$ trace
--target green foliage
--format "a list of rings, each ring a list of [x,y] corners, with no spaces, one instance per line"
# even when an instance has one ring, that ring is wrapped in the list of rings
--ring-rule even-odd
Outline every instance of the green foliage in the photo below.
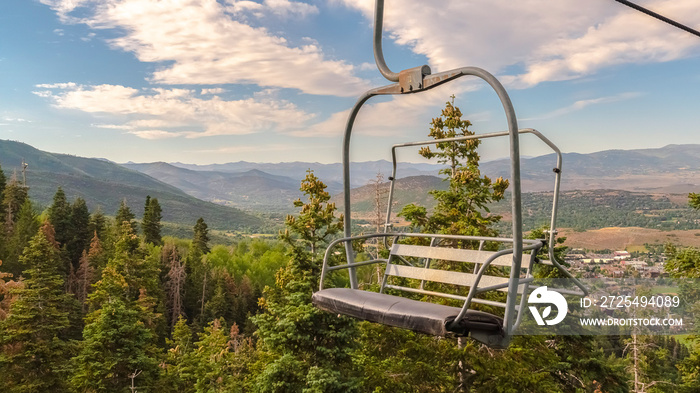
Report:
[[[65,194],[62,188],[59,186],[53,198],[53,204],[49,207],[48,216],[49,221],[55,229],[56,233],[56,240],[60,246],[68,245],[67,244],[70,240],[72,235],[71,210],[71,206],[68,202]]]
[[[14,224],[18,219],[17,214],[21,207],[28,198],[28,188],[18,182],[15,176],[13,176],[8,184],[4,188],[2,196],[2,203],[5,215],[0,222],[5,222],[5,227],[8,232],[12,231]]]
[[[124,228],[123,223],[126,221],[131,229],[130,232],[137,233],[137,224],[135,220],[135,216],[127,204],[126,199],[122,199],[118,210],[115,217],[115,226],[118,238],[124,234],[123,230]]]
[[[210,323],[199,336],[195,351],[191,352],[186,362],[192,365],[193,374],[197,376],[194,386],[196,393],[223,392],[243,392],[249,376],[248,368],[253,358],[253,349],[251,341],[243,338],[239,335],[237,326],[233,325],[229,332],[223,321],[216,319]]]
[[[172,339],[167,339],[166,343],[169,347],[164,360],[161,366],[162,370],[160,381],[160,385],[165,392],[182,393],[189,393],[193,391],[194,381],[190,364],[186,364],[186,359],[191,357],[190,353],[193,349],[193,334],[187,323],[186,319],[180,317],[174,325],[172,335]]]
[[[301,184],[300,189],[307,199],[306,204],[299,199],[294,202],[294,206],[301,209],[298,216],[288,215],[285,221],[287,228],[281,236],[282,240],[288,243],[293,247],[298,247],[297,240],[305,244],[304,246],[309,248],[310,256],[310,262],[313,266],[317,258],[319,246],[328,242],[332,236],[340,232],[343,227],[343,217],[335,218],[336,207],[334,203],[329,203],[331,196],[326,190],[326,185],[315,176],[312,171],[308,170],[307,175]]]
[[[53,230],[47,222],[45,231],[39,231],[32,239],[22,256],[22,262],[27,268],[23,288],[15,290],[16,301],[12,303],[8,317],[0,324],[0,390],[4,392],[30,392],[65,391],[66,369],[65,365],[71,354],[70,345],[65,339],[64,331],[69,326],[67,305],[69,301],[68,296],[63,292],[64,281],[60,273],[61,263],[58,250],[52,236]]]
[[[304,204],[300,200],[294,203],[301,210],[299,217],[287,217],[287,229],[281,237],[290,247],[288,265],[278,272],[276,286],[267,288],[261,301],[263,312],[254,318],[260,339],[262,353],[266,363],[257,379],[256,390],[260,392],[348,392],[357,390],[359,382],[355,375],[351,357],[357,332],[354,322],[347,318],[334,316],[319,310],[311,304],[312,291],[317,286],[320,261],[313,257],[332,235],[340,231],[343,223],[334,216],[335,206],[327,201],[331,198],[325,190],[326,186],[309,171],[301,186],[308,201]]]
[[[437,202],[432,215],[428,215],[427,209],[410,204],[404,207],[399,215],[409,221],[413,230],[419,230],[425,233],[440,233],[465,235],[496,236],[496,231],[490,228],[502,218],[497,215],[483,214],[489,212],[488,204],[503,199],[509,181],[499,178],[493,181],[488,176],[481,176],[479,169],[479,156],[477,151],[480,141],[475,139],[456,142],[437,142],[435,152],[428,147],[421,149],[420,154],[427,158],[437,157],[440,163],[448,164],[450,167],[441,171],[449,182],[449,188],[445,190],[434,190],[430,192]],[[440,117],[432,119],[429,136],[440,139],[474,135],[468,128],[471,124],[468,120],[461,120],[462,112],[451,102],[447,102]]]
[[[89,227],[90,221],[90,214],[86,203],[84,199],[77,197],[71,206],[70,223],[71,232],[66,245],[69,257],[74,268],[77,269],[83,252],[87,250],[94,232],[91,232]]]
[[[26,267],[21,263],[21,256],[30,241],[37,233],[39,226],[38,214],[33,207],[30,199],[26,199],[20,209],[16,216],[17,220],[11,233],[7,234],[7,241],[4,245],[5,253],[5,258],[4,260],[6,264],[5,271],[12,273],[15,277],[19,277],[22,272]]]
[[[121,238],[117,241],[114,258],[110,259],[103,271],[101,280],[95,284],[95,290],[89,297],[93,310],[87,317],[79,355],[74,358],[74,373],[71,384],[79,391],[102,392],[126,392],[131,381],[129,376],[138,371],[143,372],[137,379],[137,386],[148,386],[154,382],[157,376],[157,359],[158,349],[155,344],[156,332],[160,316],[156,313],[157,301],[147,291],[158,282],[159,272],[159,265],[154,266],[152,258],[145,258],[138,248],[138,239],[132,231],[128,221],[123,221]]]
[[[698,193],[690,193],[689,196],[689,204],[692,208],[700,210],[700,194]]]
[[[667,272],[673,277],[682,278],[692,278],[697,280],[700,276],[700,248],[689,247],[680,249],[668,243],[665,250],[668,259],[664,267]],[[695,391],[700,389],[700,349],[700,336],[697,335],[697,328],[696,333],[688,338],[691,348],[690,354],[677,365],[682,383],[681,385],[689,391]],[[700,310],[700,302],[699,291],[696,282],[688,281],[681,285],[679,295],[686,306],[686,313],[689,315],[697,315]],[[694,322],[697,326],[698,318],[696,317]]]
[[[192,248],[202,254],[209,253],[210,249],[208,244],[210,240],[208,232],[208,227],[204,219],[200,217],[197,221],[194,227],[194,234],[192,244]]]
[[[250,391],[252,382],[250,379],[251,373],[249,369],[255,358],[254,348],[251,340],[241,336],[235,324],[229,330],[221,319],[214,319],[198,336],[199,340],[193,345],[192,332],[185,320],[181,318],[176,324],[173,333],[172,340],[167,340],[170,347],[162,365],[163,370],[161,384],[166,392],[189,393],[230,392],[239,392]]]
[[[162,216],[162,209],[157,198],[151,198],[149,194],[146,199],[142,224],[142,229],[144,236],[144,241],[147,243],[151,243],[155,245],[162,245],[163,243],[161,233],[162,226],[161,222]]]

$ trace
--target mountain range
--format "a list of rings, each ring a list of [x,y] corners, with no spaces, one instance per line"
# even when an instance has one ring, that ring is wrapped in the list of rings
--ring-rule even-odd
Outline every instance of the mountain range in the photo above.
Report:
[[[63,189],[70,202],[79,196],[85,199],[91,211],[100,206],[104,213],[110,215],[116,212],[122,200],[126,199],[128,205],[138,218],[142,215],[146,195],[157,198],[163,210],[163,220],[192,227],[199,217],[203,217],[211,228],[226,230],[263,227],[264,222],[259,218],[236,209],[197,199],[177,187],[142,173],[102,159],[85,158],[62,154],[44,152],[24,143],[0,139],[0,164],[9,179],[16,175],[21,182],[22,176],[18,172],[22,161],[28,163],[26,178],[31,199],[45,207],[52,203],[52,198],[59,186]]]
[[[32,198],[47,206],[57,187],[61,185],[69,197],[82,196],[92,208],[100,204],[108,215],[115,211],[124,197],[134,212],[140,214],[146,194],[160,199],[166,221],[192,223],[201,215],[213,227],[223,229],[254,228],[265,224],[261,219],[240,210],[269,213],[287,213],[293,211],[292,202],[301,196],[298,185],[310,169],[326,184],[335,201],[342,201],[342,165],[301,162],[283,163],[254,163],[241,161],[224,164],[200,165],[161,162],[116,164],[104,159],[93,159],[40,151],[23,143],[0,140],[0,162],[8,175],[24,160],[29,163],[27,180]],[[658,149],[610,150],[587,154],[567,153],[563,155],[562,190],[580,190],[611,189],[650,193],[684,193],[700,191],[700,145],[669,145]],[[429,190],[446,186],[436,175],[443,166],[423,163],[399,163],[395,200],[399,206],[408,203],[430,204]],[[391,163],[386,161],[352,163],[353,206],[359,211],[371,212],[376,194],[375,186],[368,185],[381,172],[385,178],[391,173]],[[555,155],[549,155],[522,159],[522,183],[525,192],[550,191],[553,187]],[[509,177],[510,160],[497,160],[480,164],[482,173],[492,177]]]
[[[250,210],[290,211],[294,199],[300,198],[299,185],[309,168],[328,185],[328,190],[339,202],[342,189],[342,165],[298,162],[286,163],[253,163],[241,161],[224,164],[196,165],[178,163],[122,164],[127,167],[142,172],[202,199]],[[579,190],[610,189],[652,193],[685,193],[700,190],[700,145],[669,145],[658,149],[610,150],[587,154],[563,153],[562,178],[561,190]],[[437,176],[442,165],[419,163],[399,163],[397,173],[397,204],[430,200],[427,191],[441,185]],[[365,210],[374,193],[368,184],[376,179],[377,173],[382,173],[386,178],[391,172],[392,164],[386,161],[352,163],[351,170],[353,193],[352,200],[359,210]],[[556,158],[554,154],[521,159],[522,186],[525,192],[552,191]],[[481,163],[481,172],[493,178],[501,176],[508,179],[510,172],[510,160],[503,159]]]

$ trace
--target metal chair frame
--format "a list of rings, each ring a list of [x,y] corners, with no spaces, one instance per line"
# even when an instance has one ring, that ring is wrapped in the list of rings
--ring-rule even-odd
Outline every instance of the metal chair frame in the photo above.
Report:
[[[386,262],[388,268],[394,258],[404,259],[399,255],[392,254],[388,259],[378,259],[356,262],[352,242],[356,240],[375,238],[393,239],[393,244],[404,237],[422,237],[431,239],[431,246],[436,247],[444,239],[479,241],[482,247],[485,241],[501,242],[512,247],[494,253],[482,263],[475,265],[476,280],[465,297],[437,293],[425,290],[422,282],[419,289],[395,288],[423,294],[457,298],[464,301],[461,311],[453,323],[457,323],[466,313],[472,302],[484,303],[483,299],[475,298],[476,294],[489,290],[504,290],[504,285],[484,287],[478,285],[487,269],[496,259],[505,255],[513,255],[507,287],[508,296],[505,303],[497,304],[505,309],[503,323],[505,338],[499,343],[493,343],[495,347],[507,345],[514,330],[519,325],[529,284],[532,280],[531,269],[537,253],[544,243],[540,240],[523,239],[522,222],[519,134],[526,133],[535,135],[554,150],[557,156],[557,162],[554,169],[555,179],[553,207],[550,228],[548,232],[550,260],[546,263],[553,265],[574,281],[585,295],[588,290],[566,270],[554,257],[556,230],[555,226],[561,171],[561,153],[555,145],[535,129],[519,130],[513,105],[504,87],[492,74],[478,67],[465,67],[433,74],[427,64],[395,73],[388,68],[383,56],[381,43],[384,0],[375,0],[374,50],[375,60],[379,70],[393,84],[368,90],[358,100],[350,112],[345,129],[342,155],[344,187],[344,237],[330,243],[324,258],[319,289],[324,290],[324,280],[330,271],[348,269],[351,288],[359,290],[356,269],[361,266]],[[507,120],[508,131],[438,140],[397,144],[392,147],[393,170],[384,233],[356,236],[352,236],[352,225],[350,191],[350,143],[354,122],[362,106],[373,96],[413,94],[428,90],[467,75],[477,77],[489,84],[499,97]],[[392,205],[396,175],[396,152],[398,148],[472,139],[499,137],[509,137],[510,147],[510,179],[512,222],[512,238],[494,238],[466,236],[389,232]],[[333,247],[344,244],[347,263],[339,266],[328,266]],[[526,267],[526,276],[522,277],[523,251],[529,251],[530,260]],[[382,291],[387,287],[386,274],[382,282]],[[425,270],[429,268],[430,258],[425,258]],[[565,293],[582,293],[574,291],[561,290]]]

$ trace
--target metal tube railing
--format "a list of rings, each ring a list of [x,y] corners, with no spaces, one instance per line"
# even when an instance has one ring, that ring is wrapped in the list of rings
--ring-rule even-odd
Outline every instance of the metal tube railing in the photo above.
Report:
[[[375,62],[381,74],[390,81],[395,82],[399,82],[399,74],[391,71],[387,65],[384,58],[382,44],[383,22],[384,4],[384,0],[375,0],[374,32],[373,48],[374,52]]]

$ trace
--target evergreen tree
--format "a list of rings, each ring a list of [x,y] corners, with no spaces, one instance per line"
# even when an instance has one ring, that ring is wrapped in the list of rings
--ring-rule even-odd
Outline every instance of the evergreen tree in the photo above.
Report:
[[[72,232],[67,244],[67,251],[73,267],[77,270],[79,265],[82,254],[88,249],[93,232],[90,231],[90,216],[86,202],[83,198],[78,197],[71,206],[70,225]]]
[[[115,255],[103,270],[101,279],[95,284],[94,291],[89,296],[93,311],[87,316],[79,355],[74,358],[74,372],[71,382],[76,390],[88,392],[127,392],[131,382],[130,375],[141,371],[135,385],[143,387],[149,386],[157,379],[157,353],[155,327],[158,316],[153,313],[153,303],[146,294],[144,288],[153,278],[148,268],[144,268],[145,259],[137,252],[138,238],[134,234],[128,221],[124,221],[121,236],[116,244]]]
[[[126,222],[128,223],[132,233],[137,233],[137,224],[135,220],[135,216],[127,204],[126,199],[123,199],[117,212],[115,218],[115,226],[118,239],[123,235],[123,223]]]
[[[98,206],[91,215],[88,227],[90,233],[96,235],[99,239],[104,239],[108,226],[107,219],[104,215],[100,206]]]
[[[194,349],[193,338],[193,334],[186,322],[186,319],[180,317],[174,325],[171,339],[165,340],[169,347],[162,365],[162,371],[160,383],[166,393],[190,393],[194,391],[194,385],[196,380],[192,369],[193,365],[188,364],[188,360],[194,357],[190,354]]]
[[[38,233],[39,225],[38,214],[34,209],[30,199],[26,198],[16,216],[16,221],[12,232],[9,236],[5,245],[6,254],[5,258],[6,264],[6,271],[12,273],[15,277],[19,277],[22,272],[26,267],[21,263],[21,256],[33,237]]]
[[[45,223],[45,228],[34,236],[22,257],[23,264],[29,268],[25,272],[24,288],[16,290],[17,299],[12,305],[8,316],[0,325],[0,387],[3,392],[34,392],[65,391],[66,362],[70,355],[69,347],[62,334],[69,324],[68,313],[65,307],[68,302],[68,296],[63,292],[64,282],[60,273],[61,265],[59,253],[51,236],[53,231],[49,223]]]
[[[107,261],[107,256],[103,247],[100,239],[98,235],[95,231],[90,243],[88,255],[88,259],[90,267],[97,273],[101,272],[106,265]],[[99,277],[99,274],[96,274],[95,277]]]
[[[262,345],[263,357],[270,359],[258,377],[256,389],[261,392],[348,392],[358,390],[359,384],[351,358],[357,334],[354,321],[318,310],[311,303],[312,292],[317,287],[320,269],[320,261],[316,254],[327,241],[342,229],[342,221],[334,217],[335,205],[329,202],[331,196],[325,191],[326,187],[310,170],[300,187],[309,202],[296,201],[294,205],[302,210],[298,217],[287,216],[287,230],[280,236],[290,246],[289,261],[286,267],[277,273],[277,286],[264,290],[263,312],[254,318]]]
[[[2,221],[4,220],[6,232],[11,232],[18,218],[18,212],[23,204],[28,198],[28,188],[18,182],[15,175],[13,175],[9,183],[4,187],[2,202],[5,216]]]
[[[144,241],[147,243],[151,243],[155,245],[162,245],[162,241],[161,230],[162,226],[161,222],[162,216],[162,211],[157,198],[151,198],[149,194],[146,199],[146,200],[142,224],[142,229],[144,236]]]
[[[48,218],[55,230],[56,236],[56,240],[60,246],[67,246],[68,242],[73,238],[73,229],[71,221],[71,215],[72,211],[71,206],[68,202],[65,194],[61,187],[59,186],[53,198],[53,202],[48,211]]]
[[[203,218],[200,217],[197,221],[194,227],[194,234],[192,244],[193,249],[203,254],[209,253],[210,249],[208,244],[210,240],[208,233],[208,227]]]
[[[690,206],[696,209],[700,210],[700,193],[690,193],[689,196],[689,202]]]
[[[446,175],[445,181],[449,182],[448,190],[434,190],[430,192],[438,203],[430,217],[426,209],[412,204],[405,206],[399,214],[407,219],[413,228],[428,233],[437,233],[482,236],[495,236],[497,232],[491,227],[502,218],[497,215],[484,215],[489,212],[488,204],[503,199],[504,193],[508,186],[508,181],[501,178],[492,181],[489,177],[481,175],[479,168],[479,155],[477,151],[480,141],[475,139],[458,142],[441,142],[436,144],[437,150],[433,151],[428,147],[421,148],[420,154],[427,158],[437,157],[440,163],[447,164],[448,168],[441,170],[441,174]],[[446,108],[442,110],[441,116],[432,120],[429,136],[440,139],[474,135],[468,128],[471,124],[468,120],[461,120],[462,112],[451,102],[446,102]]]

